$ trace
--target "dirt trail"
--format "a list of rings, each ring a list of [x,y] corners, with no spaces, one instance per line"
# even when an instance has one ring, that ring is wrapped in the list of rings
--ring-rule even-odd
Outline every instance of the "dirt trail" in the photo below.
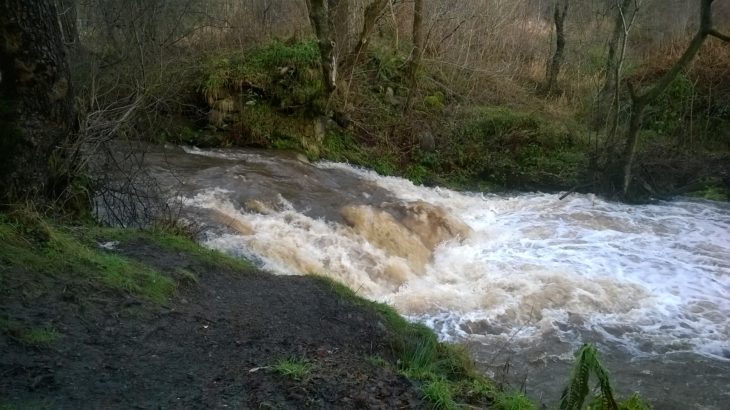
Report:
[[[144,240],[120,244],[116,251],[173,276],[191,272],[198,280],[180,288],[173,301],[161,306],[118,292],[110,291],[83,280],[53,278],[16,267],[8,288],[0,291],[0,313],[29,324],[52,323],[58,334],[58,340],[48,347],[34,347],[20,343],[9,334],[0,333],[0,404],[54,408],[379,408],[424,408],[418,388],[394,370],[373,363],[376,356],[391,359],[386,330],[375,314],[333,294],[325,284],[312,278],[275,276],[253,269],[246,271],[216,268],[187,254],[164,249]],[[310,376],[299,382],[267,368],[287,357],[304,358],[314,365]],[[28,280],[40,281],[31,293],[12,291]]]

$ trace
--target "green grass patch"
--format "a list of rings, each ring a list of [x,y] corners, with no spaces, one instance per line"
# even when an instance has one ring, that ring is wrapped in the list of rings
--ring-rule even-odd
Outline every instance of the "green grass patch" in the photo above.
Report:
[[[103,251],[92,245],[84,243],[76,237],[84,235],[89,229],[83,227],[70,229],[59,226],[47,221],[33,213],[24,211],[0,216],[0,240],[5,244],[0,250],[0,259],[7,265],[6,269],[14,267],[54,276],[67,275],[86,278],[100,282],[110,288],[124,291],[147,298],[158,303],[163,303],[174,293],[175,286],[172,280],[147,266],[120,256]]]
[[[56,329],[51,326],[35,327],[30,327],[16,321],[0,319],[0,331],[16,341],[28,346],[39,347],[50,347],[58,340],[58,333]]]
[[[0,410],[49,410],[54,409],[52,402],[48,400],[31,400],[19,402],[20,401],[9,401],[5,402],[0,399]]]
[[[425,397],[430,402],[432,409],[443,410],[448,410],[455,409],[457,405],[452,396],[452,385],[447,381],[442,379],[429,381],[422,388]]]
[[[272,366],[272,370],[284,376],[297,381],[305,380],[309,378],[314,368],[314,365],[306,359],[298,358],[287,358],[278,361],[275,365]]]
[[[288,42],[276,41],[264,46],[238,53],[212,56],[206,64],[205,73],[200,89],[209,101],[219,100],[231,95],[235,95],[244,99],[243,103],[250,101],[265,101],[274,106],[308,113],[321,112],[326,104],[324,89],[321,80],[321,72],[319,68],[319,51],[316,40],[298,42]],[[242,89],[248,90],[245,94],[239,95]]]
[[[165,229],[144,230],[140,229],[114,228],[94,227],[88,229],[88,236],[95,241],[105,241],[114,240],[122,242],[129,242],[142,241],[150,243],[164,249],[187,254],[199,261],[211,267],[242,271],[251,271],[255,266],[249,261],[227,255],[219,251],[206,248],[201,246],[192,240],[175,232],[170,232]]]
[[[392,365],[405,376],[421,382],[424,395],[435,408],[454,408],[459,404],[482,404],[491,401],[497,389],[493,387],[490,381],[476,371],[467,351],[463,347],[440,343],[433,331],[423,325],[411,323],[406,320],[391,307],[384,304],[369,301],[360,297],[345,285],[323,276],[313,275],[336,295],[358,306],[373,310],[381,316],[390,334],[390,346],[398,360]]]
[[[506,393],[502,392],[495,395],[495,399],[493,405],[495,409],[500,410],[538,410],[538,406],[522,393],[515,392]]]

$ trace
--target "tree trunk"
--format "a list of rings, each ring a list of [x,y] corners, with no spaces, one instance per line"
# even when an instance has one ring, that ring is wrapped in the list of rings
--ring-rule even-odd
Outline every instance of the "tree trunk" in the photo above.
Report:
[[[328,10],[325,0],[307,0],[310,21],[317,37],[321,61],[323,83],[328,94],[330,94],[336,89],[337,75],[337,64],[334,49],[335,44],[332,38]]]
[[[328,0],[328,12],[330,24],[332,30],[333,40],[335,43],[335,55],[338,62],[345,57],[347,52],[349,51],[350,43],[351,0]]]
[[[638,144],[638,137],[645,108],[663,93],[680,72],[686,69],[695,57],[708,36],[713,36],[730,43],[730,36],[719,33],[713,27],[711,6],[714,0],[699,0],[701,5],[700,27],[684,53],[671,69],[660,78],[657,83],[641,94],[637,93],[629,83],[632,102],[632,113],[629,127],[627,131],[626,142],[620,159],[623,163],[622,168],[622,191],[625,198],[628,194],[632,178],[632,172]]]
[[[58,19],[61,31],[63,43],[67,46],[68,49],[74,49],[78,46],[79,40],[79,36],[77,28],[77,12],[74,0],[55,0],[56,7],[58,14]]]
[[[42,197],[54,199],[65,190],[67,181],[67,158],[63,149],[75,130],[76,123],[69,69],[67,63],[54,0],[3,0],[0,4],[0,30],[3,34],[3,40],[0,44],[0,128],[3,134],[0,144],[0,197],[7,201]]]
[[[424,42],[425,40],[423,26],[423,0],[414,0],[414,11],[412,31],[413,47],[413,51],[408,64],[408,73],[410,88],[406,104],[406,111],[410,110],[412,104],[412,100],[417,84],[417,74],[421,61],[425,46]]]
[[[347,57],[343,65],[343,72],[350,72],[355,65],[362,54],[366,51],[369,38],[378,20],[383,13],[387,5],[389,0],[374,0],[367,6],[365,10],[362,29],[359,36],[358,41],[351,53]]]
[[[554,20],[556,31],[556,48],[550,63],[547,69],[546,75],[545,92],[549,94],[554,93],[557,89],[557,79],[563,62],[566,40],[564,24],[569,5],[569,0],[556,0],[554,10]]]
[[[638,0],[621,0],[616,0],[616,12],[613,33],[608,45],[608,52],[605,69],[605,82],[598,96],[598,106],[595,114],[597,123],[599,118],[604,120],[602,126],[609,129],[607,143],[612,142],[617,134],[620,120],[619,113],[621,107],[620,86],[628,39],[629,34],[638,10]],[[630,4],[634,2],[634,8],[629,11]]]

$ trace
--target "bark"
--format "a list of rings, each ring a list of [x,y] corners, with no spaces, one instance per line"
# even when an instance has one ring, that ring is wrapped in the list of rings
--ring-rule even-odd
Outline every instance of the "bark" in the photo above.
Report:
[[[625,23],[625,11],[628,10],[631,4],[634,0],[622,0],[617,9],[614,22],[614,26],[611,38],[608,45],[608,52],[605,69],[606,75],[605,82],[601,92],[601,100],[605,101],[612,97],[618,81],[617,74],[619,62],[620,46],[625,40],[625,34],[626,30]]]
[[[343,65],[343,72],[349,72],[356,65],[358,60],[362,54],[366,52],[369,39],[378,20],[384,11],[390,0],[374,0],[366,7],[363,20],[363,26],[354,49],[348,55]]]
[[[410,110],[411,105],[414,92],[417,85],[417,73],[421,63],[421,61],[425,46],[425,39],[423,25],[423,0],[414,0],[414,11],[412,31],[413,49],[408,66],[408,73],[410,88],[406,104],[406,111]]]
[[[0,196],[5,200],[42,197],[55,199],[66,188],[68,159],[62,150],[75,130],[76,123],[69,69],[67,63],[54,0],[2,0],[0,4],[0,31],[4,40],[0,44],[0,128],[3,134],[0,144]]]
[[[62,36],[62,39],[67,48],[76,48],[79,43],[79,39],[77,27],[77,12],[74,0],[55,0],[55,2],[58,14],[58,19]]]
[[[337,73],[337,65],[334,50],[335,43],[332,39],[330,23],[326,0],[308,0],[307,3],[309,14],[310,22],[318,39],[318,45],[320,53],[322,72],[322,80],[329,95],[336,89]]]
[[[608,57],[606,65],[606,81],[603,88],[599,94],[599,103],[607,103],[609,107],[608,112],[606,116],[607,124],[611,124],[609,135],[609,139],[613,140],[617,134],[619,123],[619,113],[621,104],[620,91],[620,84],[627,46],[629,34],[638,10],[638,0],[623,0],[620,5],[617,0],[617,7],[614,31],[609,47]],[[633,10],[628,10],[632,2],[635,4]]]
[[[338,61],[345,56],[349,49],[350,45],[351,0],[328,0],[328,14],[334,42],[335,42],[335,54]]]
[[[714,0],[699,0],[701,5],[700,27],[680,59],[652,86],[639,94],[629,83],[632,105],[630,124],[626,136],[626,142],[621,157],[622,165],[622,191],[625,198],[628,194],[632,178],[632,174],[642,119],[647,106],[663,93],[680,72],[686,69],[696,56],[708,36],[712,36],[725,41],[730,41],[730,37],[721,33],[714,29],[712,18],[712,4]]]
[[[564,58],[566,39],[564,23],[569,6],[569,0],[556,0],[554,8],[554,22],[556,30],[556,48],[547,70],[546,74],[545,93],[554,93],[557,89],[557,81]]]

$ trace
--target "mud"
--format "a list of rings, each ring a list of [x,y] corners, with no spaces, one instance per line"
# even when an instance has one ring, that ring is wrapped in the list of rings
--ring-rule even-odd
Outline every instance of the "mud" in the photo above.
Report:
[[[276,276],[257,270],[235,271],[212,267],[185,254],[162,249],[145,241],[120,244],[116,251],[180,279],[180,272],[194,273],[200,281],[182,286],[173,301],[161,306],[118,292],[112,292],[86,281],[69,278],[52,278],[14,266],[0,294],[0,315],[31,326],[51,325],[59,332],[56,342],[46,347],[27,346],[7,334],[0,333],[0,404],[19,407],[28,406],[52,408],[285,408],[425,408],[417,386],[388,366],[374,365],[373,356],[393,360],[389,346],[389,335],[377,315],[335,295],[321,282],[309,277]],[[309,377],[299,382],[270,369],[279,359],[303,358],[315,365]]]

